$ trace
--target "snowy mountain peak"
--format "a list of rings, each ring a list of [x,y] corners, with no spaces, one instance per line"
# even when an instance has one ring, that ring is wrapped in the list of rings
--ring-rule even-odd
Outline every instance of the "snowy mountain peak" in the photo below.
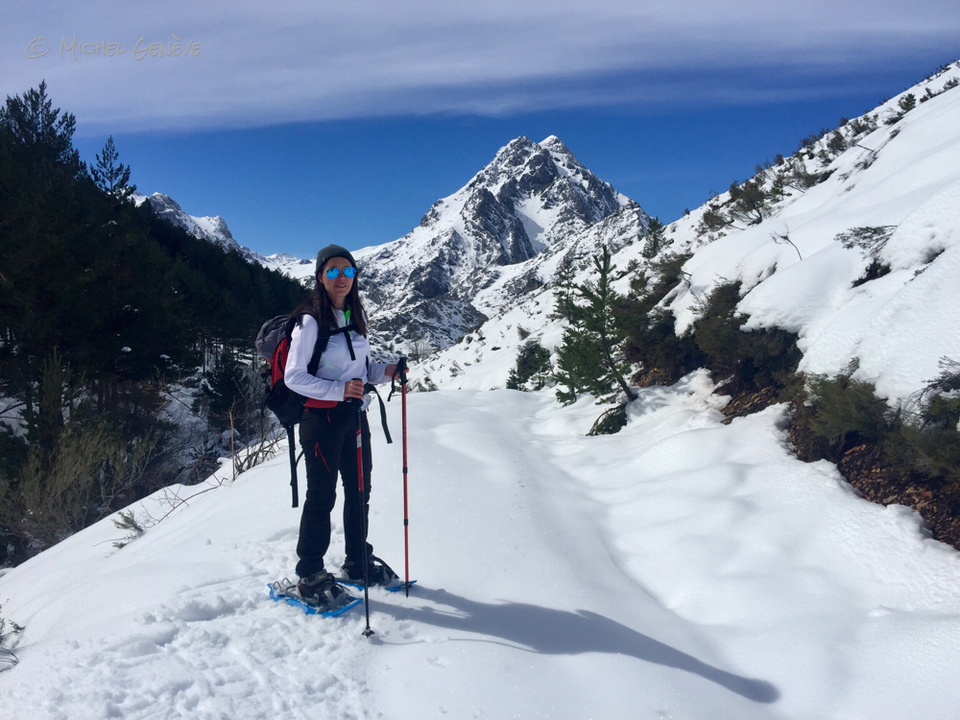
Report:
[[[584,167],[557,136],[551,135],[539,144],[524,136],[515,139],[499,150],[495,157],[467,186],[477,191],[487,190],[508,207],[511,203],[537,201],[538,207],[525,207],[519,212],[529,218],[561,205],[566,219],[576,218],[588,224],[597,222],[631,201]],[[531,236],[534,246],[541,239]]]
[[[541,148],[549,153],[557,166],[571,174],[591,174],[577,159],[561,139],[554,135],[550,135],[538,144]]]
[[[358,261],[364,265],[365,289],[371,317],[377,330],[400,343],[426,337],[433,347],[447,347],[490,314],[550,279],[542,275],[546,257],[565,255],[581,244],[577,239],[627,208],[621,220],[632,228],[619,227],[618,235],[635,237],[644,233],[648,219],[638,205],[584,167],[558,137],[551,135],[540,144],[522,135],[498,150],[493,159],[456,193],[435,202],[415,229],[399,240],[358,253]]]

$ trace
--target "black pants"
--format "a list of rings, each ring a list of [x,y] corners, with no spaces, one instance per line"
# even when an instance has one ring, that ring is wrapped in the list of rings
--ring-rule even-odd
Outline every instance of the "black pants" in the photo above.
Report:
[[[362,566],[364,544],[366,540],[364,529],[368,514],[372,455],[370,447],[370,432],[365,413],[361,415],[365,499],[360,497],[357,470],[356,433],[358,413],[355,404],[342,402],[330,409],[306,408],[300,424],[300,441],[304,451],[307,479],[307,490],[302,512],[297,552],[299,559],[296,572],[302,578],[324,569],[324,556],[330,544],[331,530],[330,516],[336,501],[337,474],[341,476],[344,488],[344,522],[346,559]],[[367,543],[368,558],[372,553],[373,547]]]

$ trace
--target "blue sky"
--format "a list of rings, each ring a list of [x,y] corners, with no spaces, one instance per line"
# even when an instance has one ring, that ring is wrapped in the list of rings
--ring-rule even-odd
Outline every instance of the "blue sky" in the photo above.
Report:
[[[676,0],[632,5],[614,1],[541,3],[493,0],[473,9],[430,1],[337,3],[293,0],[217,3],[94,0],[69,10],[61,2],[8,0],[0,10],[0,93],[16,95],[46,79],[55,104],[77,115],[76,145],[89,161],[111,133],[141,192],[170,194],[190,215],[222,215],[238,241],[264,254],[283,251],[306,257],[331,241],[355,248],[394,240],[412,229],[434,201],[459,189],[513,137],[559,135],[583,164],[666,222],[753,173],[754,165],[795,150],[802,136],[862,113],[960,55],[960,10],[955,2],[781,2]]]

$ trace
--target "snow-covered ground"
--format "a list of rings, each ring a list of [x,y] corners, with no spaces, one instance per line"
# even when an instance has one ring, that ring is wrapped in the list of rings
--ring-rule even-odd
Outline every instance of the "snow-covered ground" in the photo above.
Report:
[[[896,720],[960,718],[960,553],[927,537],[915,513],[901,506],[881,507],[859,499],[830,463],[799,463],[788,448],[782,406],[723,425],[710,380],[700,371],[671,388],[643,389],[626,428],[616,436],[584,437],[598,410],[588,399],[561,408],[550,393],[443,391],[409,396],[410,562],[418,584],[409,596],[371,592],[372,639],[365,639],[362,607],[336,620],[313,617],[267,598],[267,582],[293,572],[299,512],[290,508],[286,453],[232,480],[178,490],[188,501],[121,550],[111,544],[125,534],[104,520],[0,577],[3,615],[25,626],[17,648],[20,664],[0,674],[0,719],[29,718],[639,718]],[[401,449],[375,432],[371,537],[377,552],[403,572]],[[141,519],[166,513],[170,504],[160,494],[133,508]],[[336,568],[342,558],[342,530],[337,522],[328,565]],[[399,437],[399,401],[389,404],[392,427]]]

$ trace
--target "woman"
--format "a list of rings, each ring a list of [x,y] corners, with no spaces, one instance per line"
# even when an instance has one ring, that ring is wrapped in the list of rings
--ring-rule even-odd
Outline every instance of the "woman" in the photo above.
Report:
[[[343,480],[346,559],[342,571],[350,580],[364,581],[364,558],[370,585],[388,585],[399,581],[395,572],[374,554],[365,536],[371,470],[370,433],[365,413],[358,413],[357,403],[362,401],[364,382],[385,383],[395,375],[397,366],[370,362],[366,323],[358,289],[356,265],[350,251],[333,244],[319,251],[316,264],[316,286],[307,299],[290,315],[299,319],[294,327],[283,379],[288,388],[308,398],[300,424],[300,439],[306,463],[307,491],[302,512],[297,553],[298,590],[305,601],[324,607],[336,607],[344,590],[324,567],[324,556],[329,546],[331,531],[330,515],[335,505],[338,471]],[[365,499],[360,496],[357,473],[356,438],[358,415],[362,426]],[[331,333],[315,376],[307,371],[320,332]]]

